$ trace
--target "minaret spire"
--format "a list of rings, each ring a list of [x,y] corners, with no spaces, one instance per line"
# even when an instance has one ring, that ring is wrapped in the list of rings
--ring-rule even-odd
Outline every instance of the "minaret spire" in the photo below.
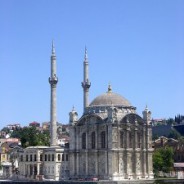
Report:
[[[84,105],[83,106],[85,112],[85,108],[88,107],[89,103],[89,89],[91,85],[90,80],[89,82],[89,78],[88,74],[89,76],[88,65],[89,65],[88,60],[87,52],[87,48],[85,46],[85,53],[83,67],[84,67],[83,80],[82,84],[83,90],[83,101]]]
[[[55,51],[54,42],[52,39],[52,55],[55,55]]]
[[[50,111],[50,130],[51,138],[50,145],[53,146],[57,146],[57,117],[56,100],[56,88],[58,80],[57,76],[56,75],[56,58],[54,44],[52,40],[52,46],[51,63],[51,73],[49,78],[49,82],[51,87],[51,94]]]
[[[85,54],[84,61],[87,61],[88,59],[87,53],[87,49],[85,45]]]

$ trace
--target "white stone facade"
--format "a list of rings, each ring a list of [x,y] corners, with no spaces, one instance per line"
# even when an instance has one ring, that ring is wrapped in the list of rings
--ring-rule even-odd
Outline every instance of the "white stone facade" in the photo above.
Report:
[[[68,164],[68,152],[62,148],[58,147],[57,147],[35,146],[37,147],[29,147],[25,149],[24,150],[19,156],[19,175],[23,177],[21,178],[34,179],[40,180],[49,179],[56,180],[56,181],[67,177],[67,179],[69,175]]]
[[[135,111],[136,108],[126,103],[125,107],[124,102],[119,95],[114,94],[110,89],[106,94],[101,96],[92,102],[86,109],[82,117],[77,121],[70,122],[70,147],[69,158],[70,178],[93,178],[114,180],[139,179],[153,179],[152,156],[153,150],[151,145],[152,139],[152,131],[150,123],[150,112],[146,108],[143,112],[143,119]],[[69,115],[75,114],[74,112]]]

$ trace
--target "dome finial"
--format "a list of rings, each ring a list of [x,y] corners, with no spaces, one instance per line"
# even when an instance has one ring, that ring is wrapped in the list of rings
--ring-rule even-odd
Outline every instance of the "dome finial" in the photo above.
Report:
[[[112,92],[112,88],[110,83],[109,81],[108,89],[108,93]]]

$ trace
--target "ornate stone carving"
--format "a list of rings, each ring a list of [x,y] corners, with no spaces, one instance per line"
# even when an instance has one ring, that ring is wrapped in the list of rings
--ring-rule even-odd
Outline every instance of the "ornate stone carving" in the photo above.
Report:
[[[112,132],[112,138],[113,142],[117,142],[118,140],[117,130],[115,129],[113,129]]]
[[[120,158],[119,163],[119,167],[120,173],[124,173],[124,165],[123,158]]]
[[[95,161],[94,160],[90,160],[89,165],[89,173],[90,175],[94,175],[95,173]]]
[[[112,106],[108,108],[108,122],[109,122],[113,123],[117,121],[117,109],[114,107]]]

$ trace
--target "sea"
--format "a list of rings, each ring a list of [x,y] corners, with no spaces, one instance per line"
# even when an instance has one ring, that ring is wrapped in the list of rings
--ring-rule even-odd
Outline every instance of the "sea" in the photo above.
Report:
[[[104,181],[106,180],[98,181],[20,181],[4,180],[0,180],[0,184],[22,184],[26,183],[41,184],[73,184],[184,184],[184,180],[174,179],[163,179],[161,180],[145,180],[139,181],[141,180],[122,181]]]

